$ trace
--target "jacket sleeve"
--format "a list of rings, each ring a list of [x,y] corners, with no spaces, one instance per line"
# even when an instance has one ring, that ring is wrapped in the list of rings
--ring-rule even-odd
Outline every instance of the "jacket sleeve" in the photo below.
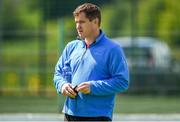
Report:
[[[55,67],[54,77],[53,82],[54,80],[54,84],[58,93],[61,93],[61,88],[64,83],[67,83],[67,81],[64,77],[63,75],[63,71],[64,63],[67,57],[67,47],[66,47],[63,52],[57,63]]]
[[[108,79],[99,80],[95,81],[90,81],[91,83],[90,87],[91,91],[91,93],[89,94],[96,95],[109,95],[123,92],[128,89],[129,83],[129,73],[128,68],[124,54],[121,48],[117,47],[119,48],[116,48],[112,49],[109,56],[109,60],[107,62],[108,67],[109,71],[111,77]]]

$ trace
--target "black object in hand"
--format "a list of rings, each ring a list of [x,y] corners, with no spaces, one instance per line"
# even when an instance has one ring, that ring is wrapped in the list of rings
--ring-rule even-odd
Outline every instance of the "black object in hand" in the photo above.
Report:
[[[75,93],[78,93],[77,89],[76,91],[77,86],[77,84],[73,89]]]

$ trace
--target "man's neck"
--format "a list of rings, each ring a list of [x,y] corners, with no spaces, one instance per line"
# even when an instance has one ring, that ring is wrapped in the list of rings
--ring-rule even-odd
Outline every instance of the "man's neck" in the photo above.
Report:
[[[100,30],[98,30],[90,37],[85,38],[85,41],[87,45],[90,45],[95,42],[96,39],[99,35],[100,34]]]

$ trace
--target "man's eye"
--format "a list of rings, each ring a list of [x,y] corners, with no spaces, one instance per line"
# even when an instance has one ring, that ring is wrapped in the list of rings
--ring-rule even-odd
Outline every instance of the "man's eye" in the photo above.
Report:
[[[84,21],[80,21],[79,23],[86,23]]]

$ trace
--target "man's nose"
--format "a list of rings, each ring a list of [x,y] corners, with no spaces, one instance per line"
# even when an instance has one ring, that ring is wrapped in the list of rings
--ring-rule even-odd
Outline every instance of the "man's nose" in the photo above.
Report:
[[[81,27],[81,26],[78,22],[76,25],[77,30],[78,29],[82,28]]]

